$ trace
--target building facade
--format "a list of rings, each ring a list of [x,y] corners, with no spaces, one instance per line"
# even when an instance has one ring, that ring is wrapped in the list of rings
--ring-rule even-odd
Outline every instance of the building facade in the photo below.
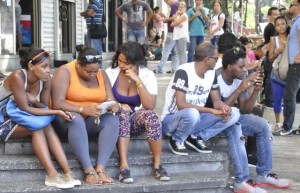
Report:
[[[0,72],[12,71],[16,69],[20,68],[19,62],[17,42],[18,40],[16,32],[16,17],[15,8],[18,2],[22,9],[22,13],[20,21],[22,28],[22,46],[28,47],[30,46],[43,48],[51,52],[54,61],[69,61],[73,59],[76,54],[75,45],[84,43],[86,31],[85,19],[80,16],[80,12],[84,11],[88,4],[89,0],[0,0],[0,67]],[[123,3],[131,0],[103,0],[106,18],[106,22],[108,33],[108,37],[103,40],[104,56],[114,52],[120,44],[126,40],[126,27],[114,14],[115,9]],[[167,14],[168,8],[166,4],[161,0],[145,0],[151,7],[158,6],[162,8],[163,12]]]

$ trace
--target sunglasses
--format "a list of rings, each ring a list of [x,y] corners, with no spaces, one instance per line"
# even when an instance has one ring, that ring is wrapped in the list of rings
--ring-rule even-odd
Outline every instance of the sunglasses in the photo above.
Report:
[[[218,61],[218,57],[214,57],[210,56],[208,58],[214,59],[216,63]]]
[[[100,63],[102,60],[102,55],[86,55],[85,58],[87,62],[96,62]]]
[[[299,4],[296,4],[292,3],[291,2],[290,7],[295,6],[299,6]]]

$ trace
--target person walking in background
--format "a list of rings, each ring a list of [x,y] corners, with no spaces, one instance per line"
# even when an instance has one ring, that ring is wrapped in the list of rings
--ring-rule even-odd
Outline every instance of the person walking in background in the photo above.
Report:
[[[105,184],[113,184],[114,180],[105,172],[105,168],[115,147],[118,138],[119,118],[113,114],[119,112],[119,106],[112,93],[110,82],[105,72],[99,69],[101,57],[96,49],[83,46],[76,60],[60,67],[55,73],[52,79],[52,87],[51,92],[53,109],[60,109],[71,112],[74,117],[72,121],[68,122],[58,117],[53,122],[56,128],[56,131],[60,137],[68,140],[83,169],[85,180],[88,184],[94,185]],[[96,137],[98,142],[98,149],[95,169],[93,166],[90,158],[89,149],[89,137]],[[100,107],[105,102],[111,102],[110,106],[103,109]],[[101,112],[106,110],[106,114]]]
[[[171,180],[168,174],[161,164],[160,157],[161,157],[162,139],[162,135],[161,124],[157,115],[153,110],[156,106],[157,90],[157,81],[155,75],[146,67],[147,63],[145,58],[146,54],[146,45],[141,45],[135,42],[127,42],[119,47],[113,59],[112,66],[106,70],[106,71],[111,83],[113,93],[120,106],[119,118],[120,122],[118,145],[117,145],[119,154],[120,164],[120,171],[119,180],[123,183],[132,183],[133,179],[131,176],[128,161],[128,149],[130,141],[130,137],[140,135],[145,132],[153,157],[153,168],[155,178],[165,182]]]
[[[161,37],[165,34],[163,34],[164,28],[164,19],[167,18],[161,11],[160,7],[156,6],[153,10],[154,10],[153,21],[153,26],[156,30],[158,35],[162,38],[164,37]]]
[[[264,102],[264,106],[266,107],[273,108],[273,91],[270,79],[270,77],[272,69],[272,63],[269,59],[269,51],[267,51],[266,54],[266,56],[263,62],[264,64],[264,72],[265,76],[264,81],[264,90],[263,92],[265,96]],[[265,46],[267,49],[268,50],[271,37],[275,36],[276,34],[276,32],[274,22],[276,17],[279,16],[279,11],[277,7],[270,7],[268,11],[268,25],[265,27],[264,32],[264,42]]]
[[[175,17],[170,26],[174,28],[173,35],[173,40],[175,40],[179,59],[179,65],[183,64],[187,62],[186,48],[187,44],[189,41],[189,32],[188,17],[186,13],[186,6],[185,2],[180,2],[178,7],[178,11],[176,13],[174,17]]]
[[[171,8],[169,16],[169,18],[164,19],[164,22],[168,24],[168,31],[164,47],[163,46],[163,51],[161,60],[159,64],[154,71],[154,73],[163,73],[163,69],[168,59],[170,54],[172,54],[172,61],[171,66],[172,64],[172,68],[169,72],[168,70],[167,73],[174,73],[177,68],[179,65],[179,61],[177,53],[176,42],[177,41],[173,40],[173,27],[171,27],[171,24],[173,21],[175,19],[178,8],[179,2],[176,0],[165,0],[165,3]]]
[[[290,65],[287,76],[286,83],[284,98],[285,109],[284,112],[284,121],[282,126],[284,130],[280,132],[280,135],[287,135],[291,133],[293,129],[293,125],[294,121],[296,104],[296,96],[298,91],[300,87],[300,49],[299,45],[300,41],[299,36],[300,30],[300,0],[293,0],[290,6],[289,10],[293,17],[290,33],[288,41],[288,56]]]
[[[214,12],[212,17],[211,20],[209,30],[210,28],[210,36],[209,36],[211,40],[211,44],[215,46],[217,46],[219,37],[224,33],[223,27],[225,19],[225,14],[221,12],[221,2],[217,0],[217,1],[214,2],[214,9],[213,7]]]
[[[200,44],[204,42],[206,24],[209,22],[209,18],[207,17],[208,11],[208,9],[204,7],[203,6],[202,4],[203,0],[195,0],[195,7],[189,8],[187,12],[187,13],[189,20],[189,28],[190,42],[188,52],[188,56],[187,61],[188,63],[193,61],[195,59],[193,59],[196,47]]]
[[[153,12],[147,3],[143,1],[139,0],[130,0],[132,1],[123,4],[115,10],[115,15],[120,19],[126,24],[127,24],[127,35],[128,41],[134,41],[144,45],[145,42],[145,32],[144,28],[148,25],[152,18],[153,14]],[[126,12],[127,14],[127,20],[125,20],[122,14],[122,12]],[[145,11],[147,15],[145,21],[144,15],[144,11]]]
[[[12,94],[16,105],[24,112],[20,112],[26,116],[25,112],[35,116],[36,120],[39,116],[56,115],[67,122],[72,121],[73,117],[70,113],[62,110],[55,110],[49,109],[51,80],[50,75],[50,69],[52,62],[49,53],[43,49],[23,48],[19,50],[20,62],[22,69],[11,73],[3,82],[0,86],[0,98],[2,99]],[[9,126],[5,128],[6,132],[0,132],[1,139],[8,140],[9,138],[14,139],[22,139],[31,136],[32,146],[35,153],[46,173],[45,185],[63,189],[72,188],[76,185],[81,185],[80,181],[76,179],[70,170],[67,159],[60,141],[51,124],[37,130],[31,130],[12,121]],[[59,174],[52,161],[50,153],[52,153],[58,165],[61,167],[63,174]]]
[[[281,116],[282,105],[284,93],[286,82],[278,77],[278,74],[275,73],[275,69],[278,69],[278,61],[282,56],[282,54],[285,48],[286,42],[288,39],[289,27],[286,20],[283,16],[280,16],[275,19],[275,28],[278,35],[271,38],[269,46],[269,60],[274,63],[273,64],[273,68],[270,77],[273,90],[273,102],[275,118],[276,123],[275,124],[273,128],[273,132],[274,134],[278,134],[282,131]]]
[[[17,47],[18,49],[22,48],[22,27],[20,22],[20,18],[22,14],[22,8],[19,3],[21,1],[19,0],[15,0],[15,13],[16,27],[17,43]]]
[[[101,24],[105,22],[103,19],[104,10],[104,6],[102,0],[90,0],[89,4],[86,11],[80,13],[80,15],[86,19],[87,29],[87,41],[86,43],[88,47],[94,48],[98,51],[101,56],[103,51],[102,46],[102,41],[99,37],[99,39],[92,39],[90,33],[90,27],[92,23],[95,24]]]

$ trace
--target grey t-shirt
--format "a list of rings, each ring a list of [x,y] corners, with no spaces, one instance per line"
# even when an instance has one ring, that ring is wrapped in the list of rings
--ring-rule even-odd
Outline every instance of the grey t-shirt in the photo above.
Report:
[[[151,9],[147,3],[142,1],[138,1],[138,2],[133,4],[132,2],[125,3],[120,6],[119,8],[121,12],[126,12],[127,14],[128,25],[128,29],[135,30],[141,30],[144,28],[141,24],[145,21],[144,12],[145,10],[146,12],[150,9]]]

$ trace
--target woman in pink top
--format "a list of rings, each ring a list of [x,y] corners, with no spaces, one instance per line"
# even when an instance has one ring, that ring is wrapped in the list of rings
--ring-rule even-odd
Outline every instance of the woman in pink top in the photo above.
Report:
[[[239,39],[242,44],[246,49],[247,59],[246,67],[248,71],[251,71],[257,69],[259,66],[260,68],[261,61],[257,60],[256,59],[254,51],[252,49],[253,44],[252,40],[245,36],[241,36]]]
[[[153,26],[156,30],[159,36],[161,36],[164,29],[164,18],[166,18],[166,17],[161,11],[160,6],[159,8],[158,6],[153,9],[154,10],[153,21]]]

